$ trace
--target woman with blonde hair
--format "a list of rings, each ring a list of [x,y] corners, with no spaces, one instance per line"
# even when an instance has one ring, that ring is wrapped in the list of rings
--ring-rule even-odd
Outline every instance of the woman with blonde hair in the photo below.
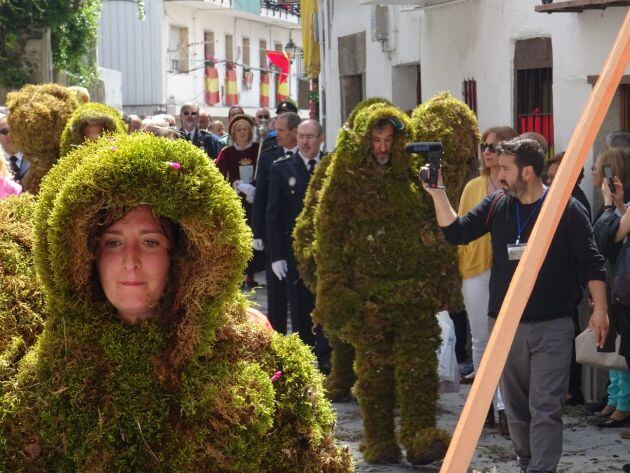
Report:
[[[478,368],[489,337],[487,313],[488,305],[490,272],[492,257],[490,233],[466,245],[458,246],[459,258],[459,270],[463,280],[462,285],[462,291],[471,329],[472,341],[472,351],[474,371],[462,381],[471,383]],[[508,126],[500,126],[486,129],[482,134],[479,150],[480,154],[480,175],[467,183],[462,193],[458,212],[460,216],[464,215],[489,195],[502,192],[502,188],[498,177],[499,165],[497,147],[500,142],[517,137],[518,133],[512,128]],[[502,435],[509,436],[509,432],[500,393],[497,392],[496,406],[499,413],[499,422]],[[493,407],[491,406],[486,423],[490,427],[495,425]]]

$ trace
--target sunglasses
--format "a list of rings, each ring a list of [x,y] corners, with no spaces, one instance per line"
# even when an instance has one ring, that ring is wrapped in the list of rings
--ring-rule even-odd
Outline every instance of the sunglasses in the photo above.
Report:
[[[497,152],[497,148],[494,144],[490,143],[480,143],[480,149],[482,153],[486,151],[487,150],[488,152],[493,154]]]
[[[191,116],[195,116],[199,113],[192,111],[185,111],[181,113],[183,114],[182,115],[186,116],[193,115]]]
[[[9,128],[4,128],[0,129],[0,134],[3,135],[9,135]]]
[[[256,117],[256,118],[261,119],[269,119],[270,117],[270,115],[259,115],[257,116]]]

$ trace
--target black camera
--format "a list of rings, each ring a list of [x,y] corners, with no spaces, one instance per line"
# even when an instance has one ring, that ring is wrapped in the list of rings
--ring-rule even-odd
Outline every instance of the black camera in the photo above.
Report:
[[[438,178],[441,160],[443,155],[443,150],[441,142],[417,142],[406,145],[406,152],[410,153],[421,154],[424,156],[428,163],[420,169],[419,178],[431,188],[439,188],[438,182]]]

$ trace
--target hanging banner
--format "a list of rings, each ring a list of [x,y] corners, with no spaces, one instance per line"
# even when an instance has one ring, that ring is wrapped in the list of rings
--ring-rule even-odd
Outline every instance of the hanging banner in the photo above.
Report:
[[[260,90],[260,107],[269,107],[269,73],[261,71],[260,73],[261,77]]]
[[[219,78],[217,69],[213,66],[206,66],[205,71],[205,101],[207,105],[215,105],[220,102],[220,95]]]
[[[236,70],[229,68],[226,71],[226,77],[225,100],[225,105],[230,106],[239,104],[239,99],[238,92]]]

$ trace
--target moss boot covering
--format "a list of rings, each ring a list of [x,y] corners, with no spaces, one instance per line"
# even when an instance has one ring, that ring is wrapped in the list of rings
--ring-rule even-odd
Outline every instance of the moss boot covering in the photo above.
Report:
[[[18,91],[7,94],[7,103],[9,110],[8,121],[10,125],[12,138],[23,153],[31,166],[22,183],[23,190],[37,195],[42,177],[46,174],[59,157],[60,138],[68,120],[79,104],[75,93],[64,87],[54,84],[44,84],[42,85],[27,85]]]
[[[94,123],[102,125],[104,133],[113,134],[126,132],[126,127],[119,111],[107,105],[93,102],[80,105],[74,112],[68,121],[61,136],[60,147],[60,156],[62,157],[83,144],[84,138],[81,132],[83,126],[89,124]]]
[[[315,221],[322,188],[328,175],[328,170],[335,157],[334,150],[319,165],[310,181],[304,200],[304,207],[297,219],[293,234],[293,246],[295,255],[298,262],[298,271],[305,284],[314,295],[316,292],[316,270],[315,251],[317,247],[315,243]],[[351,344],[344,342],[334,334],[328,332],[324,325],[324,329],[332,349],[331,362],[331,371],[324,382],[328,397],[331,401],[336,402],[347,400],[351,394],[351,389],[356,379],[353,368],[354,356],[354,349]],[[361,102],[354,107],[347,121],[339,132],[338,138],[342,143],[347,138],[346,133],[352,129],[357,114],[365,108],[376,103],[392,105],[389,100],[378,97],[372,97]]]
[[[31,219],[34,211],[35,200],[32,195],[26,193],[21,195],[0,200],[0,393],[2,393],[7,380],[14,375],[19,361],[33,343],[43,327],[44,300],[35,273],[32,254],[33,240]]]
[[[414,134],[410,119],[396,108],[382,104],[373,104],[360,111],[355,118],[353,130],[340,136],[328,177],[322,189],[316,220],[315,256],[317,267],[317,294],[314,318],[343,339],[351,342],[355,349],[356,394],[363,418],[365,441],[362,452],[367,462],[378,463],[399,461],[400,449],[394,431],[394,407],[398,403],[401,420],[400,441],[412,463],[427,463],[442,458],[449,441],[449,434],[436,428],[436,412],[439,386],[436,351],[440,343],[440,330],[434,313],[441,307],[440,278],[456,268],[453,260],[438,253],[436,241],[443,241],[425,192],[416,178],[421,161],[404,151],[404,146],[413,140]],[[405,128],[395,136],[390,163],[386,166],[378,165],[370,154],[370,131],[379,120],[396,118]]]
[[[0,399],[0,471],[25,472],[117,471],[208,472],[347,472],[353,469],[349,453],[337,447],[333,439],[334,416],[322,393],[321,379],[308,348],[295,337],[283,337],[248,322],[239,288],[242,273],[251,252],[251,238],[237,197],[202,151],[182,140],[168,140],[142,134],[100,138],[68,154],[44,179],[35,214],[35,262],[50,312],[41,336],[19,365],[19,370]],[[167,288],[155,318],[133,325],[125,324],[104,296],[95,276],[93,243],[103,211],[118,218],[139,205],[149,205],[155,214],[172,220],[177,233]]]

